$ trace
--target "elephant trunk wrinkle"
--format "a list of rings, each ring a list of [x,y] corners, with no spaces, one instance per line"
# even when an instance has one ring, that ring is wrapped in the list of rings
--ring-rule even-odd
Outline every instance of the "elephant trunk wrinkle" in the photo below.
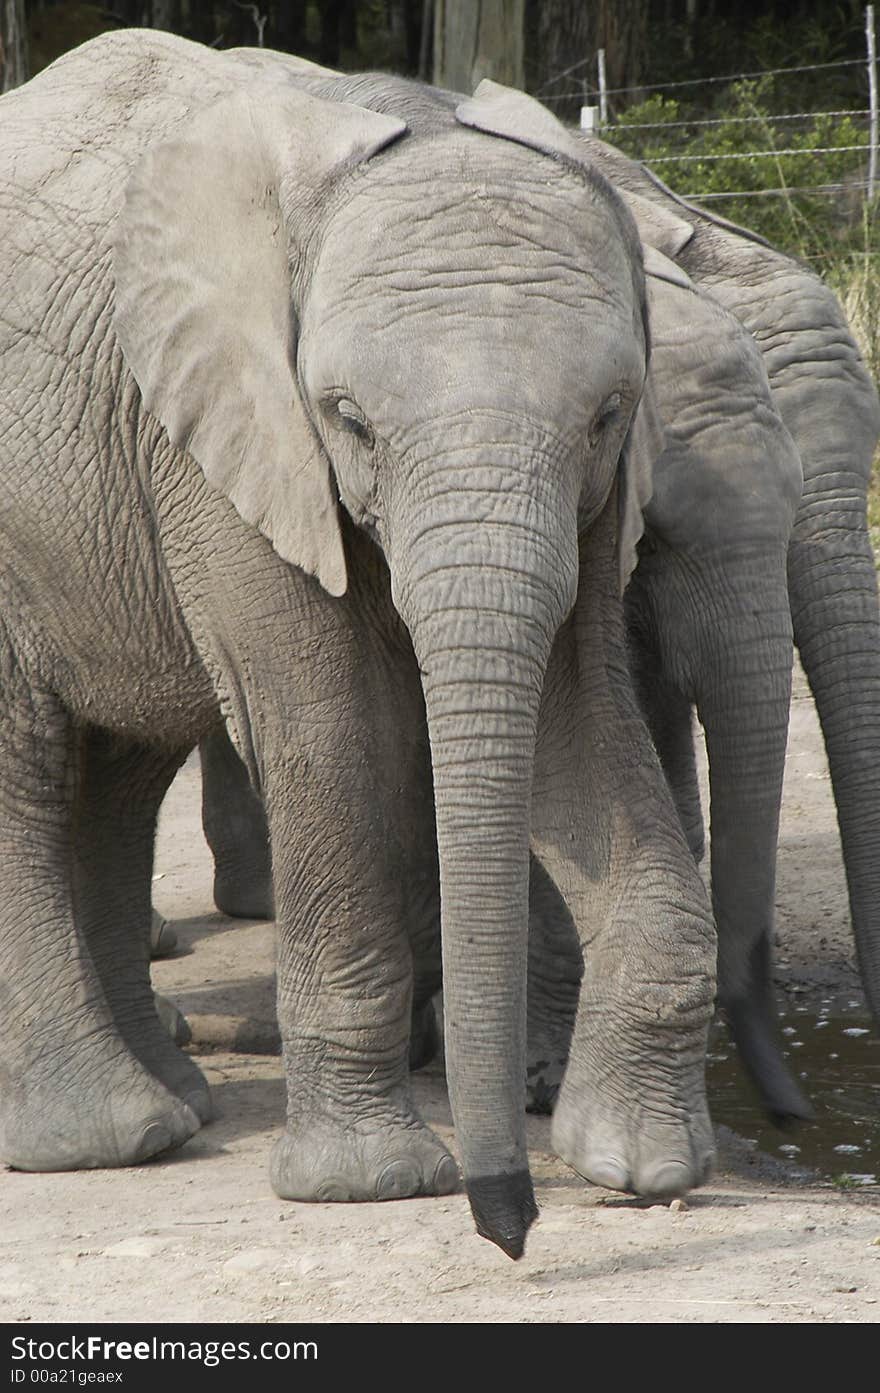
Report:
[[[489,566],[473,559],[450,570],[424,561],[413,580],[411,567],[399,587],[422,676],[433,766],[441,890],[441,921],[447,1054],[453,1115],[462,1150],[465,1178],[478,1231],[516,1257],[536,1212],[528,1169],[524,1126],[526,1066],[526,970],[528,931],[530,810],[537,727],[545,674],[553,638],[563,617],[567,582],[559,548],[546,547],[541,563],[505,550],[497,529],[474,528],[466,541],[488,553]],[[494,567],[500,547],[505,566]]]

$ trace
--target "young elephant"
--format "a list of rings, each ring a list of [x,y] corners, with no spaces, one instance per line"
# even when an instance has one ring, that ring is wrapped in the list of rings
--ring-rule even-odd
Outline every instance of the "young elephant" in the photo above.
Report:
[[[750,933],[750,952],[761,953],[771,940],[778,820],[788,724],[793,647],[785,561],[803,483],[799,456],[775,408],[759,351],[742,324],[665,258],[650,252],[647,262],[652,341],[651,386],[665,427],[662,451],[653,464],[653,494],[644,507],[645,531],[626,596],[630,654],[641,700],[693,854],[703,855],[703,828],[690,725],[691,705],[695,705],[705,728],[710,762],[713,829],[713,884],[717,908],[746,904],[740,920],[729,915],[718,922],[722,980],[735,984],[744,928]],[[545,1111],[555,1099],[565,1070],[581,972],[580,947],[564,903],[542,864],[533,860],[530,879],[528,1094],[530,1107]],[[230,881],[230,849],[239,836],[247,852],[236,851],[233,866],[258,864],[261,830],[245,769],[220,733],[203,750],[205,825],[224,885]],[[741,997],[727,995],[744,1061],[774,1115],[810,1116],[810,1107],[782,1061],[771,1000],[754,995],[754,983]],[[423,937],[413,952],[425,968],[417,977],[417,1003],[426,1002],[437,985]],[[769,972],[757,976],[769,988]]]
[[[693,280],[735,316],[753,336],[763,358],[775,406],[792,437],[801,460],[804,484],[787,552],[789,601],[794,637],[820,716],[836,802],[856,945],[866,997],[876,1019],[880,1020],[880,638],[876,569],[868,532],[866,496],[880,427],[880,401],[835,295],[816,275],[757,236],[678,198],[645,168],[594,137],[583,136],[583,146],[629,202],[644,240],[674,258]],[[770,1112],[801,1114],[773,1059],[770,1044],[772,875],[752,876],[752,838],[744,814],[735,834],[728,810],[756,806],[765,827],[776,796],[775,756],[766,772],[755,758],[748,788],[741,762],[717,762],[712,779],[712,871],[714,908],[723,945],[719,963],[719,997],[728,1006],[738,1046],[753,1063]],[[775,695],[760,670],[740,677],[742,700],[756,716],[748,725],[766,731]],[[689,707],[682,702],[666,741],[682,752],[689,741]],[[681,754],[672,760],[671,777],[680,778]]]
[[[300,90],[275,69],[150,31],[117,32],[88,43],[1,101],[0,218],[4,256],[0,319],[0,955],[0,1157],[26,1170],[128,1164],[182,1143],[209,1112],[204,1079],[162,1032],[148,987],[150,861],[156,809],[183,755],[223,716],[267,810],[279,927],[279,1004],[289,1119],[271,1162],[276,1192],[297,1199],[366,1199],[448,1191],[458,1183],[455,1163],[413,1111],[406,1075],[411,973],[404,895],[423,747],[411,734],[427,713],[439,853],[450,1092],[477,1229],[517,1257],[535,1213],[523,1127],[529,839],[566,900],[582,942],[590,986],[561,1103],[569,1160],[583,1175],[669,1196],[702,1179],[712,1152],[702,1069],[714,980],[714,935],[701,888],[632,695],[624,655],[619,569],[638,524],[638,431],[651,432],[650,402],[629,430],[646,375],[645,289],[636,230],[615,194],[537,104],[513,93],[502,119],[482,101],[389,100],[386,114]]]

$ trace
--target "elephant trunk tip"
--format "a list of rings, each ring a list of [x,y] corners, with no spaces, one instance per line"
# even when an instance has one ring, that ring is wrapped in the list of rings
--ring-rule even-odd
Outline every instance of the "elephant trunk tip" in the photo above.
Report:
[[[468,1181],[467,1190],[471,1208],[477,1231],[481,1236],[496,1244],[508,1256],[515,1261],[523,1256],[528,1230],[537,1218],[539,1213],[535,1200],[531,1177],[528,1169],[515,1172],[485,1177]]]
[[[815,1121],[815,1112],[785,1064],[780,1046],[775,1039],[769,1016],[750,999],[737,1002],[724,1002],[725,1012],[741,1058],[745,1068],[758,1090],[765,1111],[775,1126],[784,1130],[799,1123]]]

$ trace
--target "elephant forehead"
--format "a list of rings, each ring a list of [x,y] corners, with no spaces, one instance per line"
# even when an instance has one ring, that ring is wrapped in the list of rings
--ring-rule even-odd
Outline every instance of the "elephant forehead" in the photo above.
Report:
[[[526,186],[484,171],[453,188],[449,182],[365,180],[326,232],[309,286],[302,320],[308,372],[314,386],[347,385],[358,388],[362,407],[369,408],[372,383],[383,399],[391,385],[421,384],[421,390],[456,406],[498,403],[500,393],[525,405],[583,398],[585,412],[596,408],[595,394],[641,376],[644,350],[638,274],[614,224],[586,186],[550,161],[525,158]],[[546,165],[539,179],[533,164]]]
[[[613,211],[588,182],[551,159],[504,144],[504,161],[486,159],[486,137],[474,136],[475,150],[461,149],[454,139],[424,146],[420,158],[407,161],[396,154],[367,165],[326,228],[316,276],[330,275],[344,293],[355,294],[365,279],[381,274],[387,287],[404,293],[443,293],[469,287],[521,286],[575,302],[589,296],[629,305],[640,293],[630,254]]]

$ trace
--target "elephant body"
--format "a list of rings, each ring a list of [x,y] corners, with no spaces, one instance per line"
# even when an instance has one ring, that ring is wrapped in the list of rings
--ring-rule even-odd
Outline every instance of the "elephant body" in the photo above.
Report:
[[[645,244],[673,260],[702,296],[687,307],[675,289],[652,295],[653,387],[666,430],[665,448],[653,465],[653,488],[627,603],[630,650],[641,702],[693,851],[702,855],[703,835],[690,715],[695,707],[705,730],[710,775],[712,901],[718,936],[718,990],[740,1052],[769,1113],[780,1122],[813,1114],[782,1058],[775,1019],[772,966],[776,847],[789,707],[792,640],[797,647],[820,715],[838,812],[857,952],[868,1005],[880,1019],[880,929],[876,849],[880,811],[880,621],[875,564],[867,526],[867,492],[880,426],[879,397],[834,293],[815,274],[762,239],[678,198],[646,169],[595,137],[580,134],[585,150],[627,200]]]
[[[268,55],[219,54],[153,31],[122,31],[87,43],[1,102],[0,229],[6,257],[0,313],[0,964],[0,1156],[25,1170],[132,1163],[183,1142],[210,1112],[204,1079],[160,1029],[148,983],[152,838],[158,804],[186,752],[223,718],[267,812],[279,930],[278,1003],[288,1095],[288,1125],[272,1156],[275,1191],[296,1199],[367,1199],[449,1191],[457,1166],[413,1111],[406,1070],[412,990],[411,941],[440,880],[449,1090],[477,1229],[517,1257],[535,1212],[523,1135],[529,843],[570,911],[588,969],[555,1125],[558,1150],[584,1176],[657,1195],[676,1193],[705,1176],[712,1150],[702,1082],[715,948],[707,905],[631,691],[619,590],[621,552],[632,546],[641,434],[651,431],[650,402],[630,425],[645,381],[646,311],[637,237],[613,190],[581,163],[573,140],[531,99],[389,98],[384,113],[298,88]]]
[[[749,331],[762,355],[776,408],[795,444],[802,464],[803,486],[787,552],[787,584],[794,640],[818,708],[837,807],[855,939],[865,992],[874,1016],[880,1020],[880,863],[876,855],[880,813],[880,629],[875,562],[868,534],[866,498],[880,427],[880,400],[836,297],[819,277],[757,236],[682,201],[647,170],[596,138],[582,137],[592,159],[631,201],[643,237],[662,249]],[[734,935],[747,951],[719,964],[719,994],[731,1007],[736,1030],[744,999],[768,1000],[773,884],[768,876],[759,894],[730,858],[724,832],[716,855],[713,842],[714,909],[723,941],[725,920],[744,922],[757,911],[763,931]],[[741,763],[732,770],[744,788],[752,776],[755,799],[766,807],[771,795],[756,763],[751,776]],[[770,707],[759,676],[746,699],[754,709]]]

